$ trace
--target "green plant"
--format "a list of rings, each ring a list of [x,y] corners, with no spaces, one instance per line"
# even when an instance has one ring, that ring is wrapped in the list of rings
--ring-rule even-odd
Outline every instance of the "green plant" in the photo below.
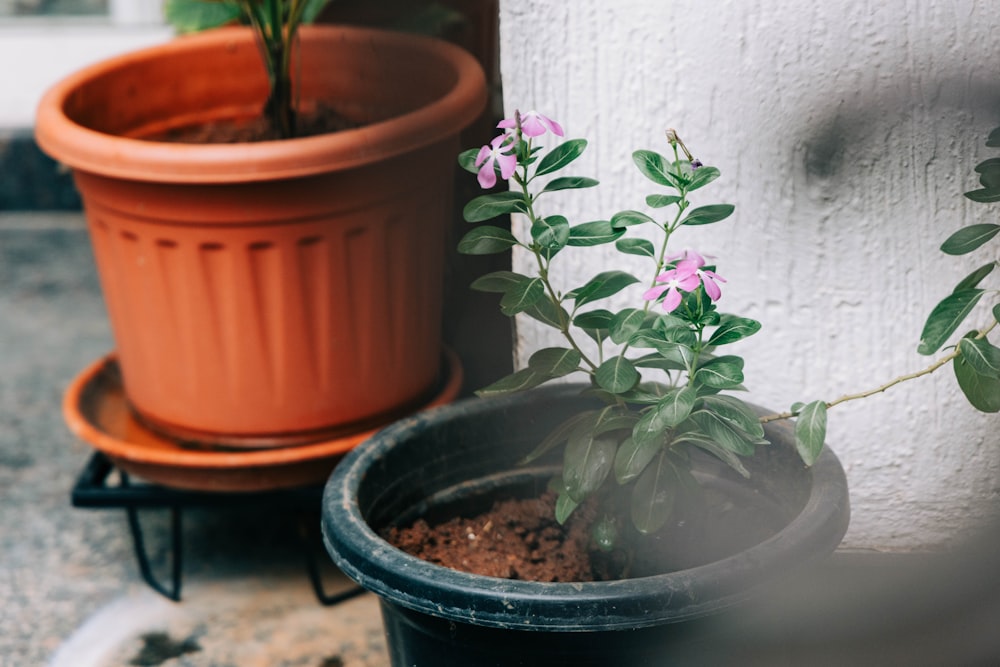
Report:
[[[559,123],[531,111],[499,123],[504,132],[484,147],[463,152],[458,162],[491,189],[499,178],[510,181],[511,190],[478,196],[464,207],[465,220],[479,224],[503,214],[525,215],[528,232],[523,239],[500,227],[482,223],[466,234],[459,244],[460,253],[477,254],[505,252],[518,245],[534,259],[532,275],[503,271],[483,275],[471,287],[501,294],[500,307],[506,315],[524,314],[558,330],[567,346],[542,349],[532,354],[527,366],[479,391],[483,395],[522,391],[573,373],[584,373],[590,380],[589,393],[603,400],[604,407],[572,417],[540,443],[532,458],[563,444],[563,463],[556,512],[562,522],[590,495],[599,494],[607,511],[593,529],[598,544],[610,549],[616,539],[618,522],[611,510],[624,493],[633,525],[642,533],[654,532],[669,519],[678,491],[696,485],[688,467],[691,449],[707,450],[744,476],[748,474],[740,459],[765,442],[763,422],[794,418],[798,452],[807,466],[816,460],[824,445],[828,407],[877,393],[903,381],[925,375],[952,361],[962,389],[978,410],[1000,411],[1000,350],[986,339],[1000,318],[1000,305],[994,306],[992,323],[963,337],[949,354],[925,369],[870,390],[828,402],[820,400],[795,405],[786,413],[761,416],[732,392],[744,391],[743,359],[724,350],[760,330],[760,322],[718,310],[723,278],[695,251],[670,252],[675,236],[683,227],[718,223],[733,214],[733,205],[716,203],[693,207],[692,197],[721,176],[719,170],[695,159],[673,129],[667,131],[670,157],[646,149],[631,154],[639,172],[658,188],[644,199],[650,213],[631,209],[619,211],[607,219],[572,225],[563,215],[540,213],[539,202],[550,193],[598,186],[596,179],[557,175],[583,153],[588,143],[582,139],[565,140],[545,154],[535,140],[547,134],[564,135]],[[939,350],[986,291],[978,285],[997,266],[995,259],[976,270],[932,311],[919,350],[929,355]],[[562,287],[555,277],[561,255],[612,242],[620,254],[647,258],[649,270],[644,280],[622,269],[603,270],[582,285]],[[974,225],[952,235],[941,249],[954,255],[974,250],[997,234],[1000,225]],[[977,201],[1000,201],[1000,158],[977,166],[985,189],[968,194]],[[639,303],[615,311],[596,305],[638,284],[645,285]],[[1000,142],[1000,130],[991,136],[991,146]]]
[[[298,28],[313,21],[329,0],[168,0],[165,7],[166,18],[179,32],[194,32],[235,22],[247,23],[253,26],[269,81],[270,92],[263,111],[280,138],[296,137],[296,112],[293,94],[292,55]]]

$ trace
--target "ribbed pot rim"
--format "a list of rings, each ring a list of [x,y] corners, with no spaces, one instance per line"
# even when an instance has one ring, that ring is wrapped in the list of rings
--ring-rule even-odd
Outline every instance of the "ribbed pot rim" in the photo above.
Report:
[[[385,44],[430,58],[436,65],[454,71],[454,85],[444,95],[429,104],[384,121],[324,135],[276,141],[220,145],[167,143],[123,137],[96,131],[74,121],[64,111],[70,96],[89,81],[143,60],[168,58],[186,49],[225,49],[236,41],[250,42],[254,38],[249,28],[223,28],[174,39],[164,44],[141,49],[88,66],[59,81],[45,93],[37,109],[35,131],[37,142],[45,152],[70,167],[110,177],[159,182],[231,183],[300,177],[364,166],[428,146],[458,133],[480,114],[486,103],[485,77],[480,65],[468,51],[438,39],[374,29],[337,26],[305,26],[300,30],[302,40],[328,40],[332,43],[372,46]]]

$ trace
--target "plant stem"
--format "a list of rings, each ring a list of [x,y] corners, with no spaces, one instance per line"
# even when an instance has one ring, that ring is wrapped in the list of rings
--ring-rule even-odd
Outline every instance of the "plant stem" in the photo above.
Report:
[[[844,395],[837,399],[826,403],[828,409],[842,403],[865,398],[884,391],[898,384],[930,374],[960,356],[960,352],[957,345],[954,350],[920,371],[900,376],[878,387],[858,393]],[[798,412],[791,411],[778,414],[768,415],[760,418],[760,423],[764,424],[769,422],[792,418],[797,416]],[[987,336],[991,330],[997,326],[998,322],[994,320],[991,324],[979,331],[975,339],[981,339]]]

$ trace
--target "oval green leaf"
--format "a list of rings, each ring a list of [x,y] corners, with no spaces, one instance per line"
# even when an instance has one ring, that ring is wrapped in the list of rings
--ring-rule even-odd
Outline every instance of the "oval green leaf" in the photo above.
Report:
[[[579,351],[569,348],[552,347],[538,350],[530,356],[528,367],[539,374],[554,378],[561,377],[578,370],[582,357]]]
[[[506,215],[518,212],[523,213],[527,211],[527,206],[521,193],[510,191],[484,195],[475,198],[466,204],[463,210],[464,219],[469,222],[482,222],[502,215]]]
[[[747,318],[737,318],[726,319],[713,333],[708,342],[708,346],[714,346],[732,343],[750,336],[758,332],[761,328],[760,322]]]
[[[735,206],[728,204],[717,204],[700,207],[693,209],[683,220],[681,224],[690,226],[710,224],[720,221],[730,216],[734,212]]]
[[[964,338],[959,341],[958,348],[961,354],[961,358],[965,360],[974,371],[979,374],[995,380],[1000,380],[1000,349],[994,346],[984,338]]]
[[[622,356],[615,356],[601,364],[596,371],[595,380],[600,387],[615,394],[619,394],[629,391],[639,382],[640,375],[630,360]]]
[[[617,440],[607,437],[594,437],[590,433],[577,437],[571,437],[564,452],[563,479],[566,493],[575,501],[580,502],[599,488],[613,468],[617,446]]]
[[[665,453],[661,453],[654,463],[648,466],[639,478],[633,490],[631,505],[631,516],[636,529],[645,534],[653,533],[664,525],[672,513],[677,485],[676,474]]]
[[[610,221],[599,220],[574,226],[570,229],[567,245],[583,247],[601,245],[614,241],[622,236],[626,232],[622,230],[617,230],[612,227]]]
[[[540,278],[532,278],[527,281],[506,292],[502,298],[500,304],[502,311],[507,315],[512,315],[525,310],[529,308],[539,301],[544,298],[545,294],[544,284]]]
[[[510,231],[495,226],[483,225],[473,229],[464,235],[457,247],[459,253],[470,255],[484,255],[505,252],[518,243],[516,239]]]
[[[946,297],[935,306],[925,324],[917,350],[919,354],[928,355],[936,353],[961,324],[977,303],[985,290],[976,288],[956,291]]]
[[[984,223],[968,226],[952,234],[941,246],[941,251],[950,255],[962,255],[976,250],[1000,233],[1000,225]]]
[[[961,356],[954,360],[953,365],[957,382],[967,399],[973,407],[983,412],[990,413],[1000,412],[1000,380],[980,374]]]
[[[825,441],[827,418],[826,414],[827,408],[825,401],[820,400],[811,402],[801,409],[795,423],[795,429],[796,448],[805,465],[810,466],[814,464],[822,450]]]
[[[598,186],[600,182],[592,178],[580,177],[561,177],[554,179],[545,185],[541,192],[549,192],[572,189],[582,189]]]
[[[579,157],[583,152],[587,145],[587,141],[583,139],[575,139],[566,141],[553,149],[542,158],[535,172],[535,176],[538,176],[557,171],[565,167]]]

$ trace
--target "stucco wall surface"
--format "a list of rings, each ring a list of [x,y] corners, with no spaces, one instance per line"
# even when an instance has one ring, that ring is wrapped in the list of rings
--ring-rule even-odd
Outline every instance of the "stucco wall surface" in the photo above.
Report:
[[[632,165],[630,154],[639,147],[667,152],[663,129],[674,126],[700,160],[720,168],[723,176],[693,203],[735,203],[737,213],[727,221],[686,231],[677,243],[715,256],[719,273],[726,278],[720,309],[761,320],[763,331],[732,349],[747,359],[746,377],[754,402],[784,410],[795,400],[829,399],[873,387],[930,363],[915,351],[925,316],[959,279],[997,253],[952,258],[939,253],[940,242],[960,226],[997,219],[1000,208],[965,201],[960,193],[978,187],[973,165],[994,154],[982,145],[989,130],[1000,124],[1000,14],[989,0],[832,0],[818,4],[781,0],[501,0],[501,67],[506,108],[536,109],[562,122],[570,137],[587,137],[591,143],[572,173],[600,178],[600,188],[551,197],[546,213],[562,213],[574,224],[606,218],[621,209],[647,210],[642,200],[653,189]],[[1000,489],[1000,417],[978,413],[965,402],[949,369],[831,411],[828,440],[846,467],[852,492],[853,520],[844,547],[906,550],[940,547],[996,514]],[[617,253],[612,248],[559,257],[567,289],[581,284]],[[523,363],[532,350],[559,342],[531,320],[518,320],[518,359]],[[639,286],[623,298],[639,299]]]

